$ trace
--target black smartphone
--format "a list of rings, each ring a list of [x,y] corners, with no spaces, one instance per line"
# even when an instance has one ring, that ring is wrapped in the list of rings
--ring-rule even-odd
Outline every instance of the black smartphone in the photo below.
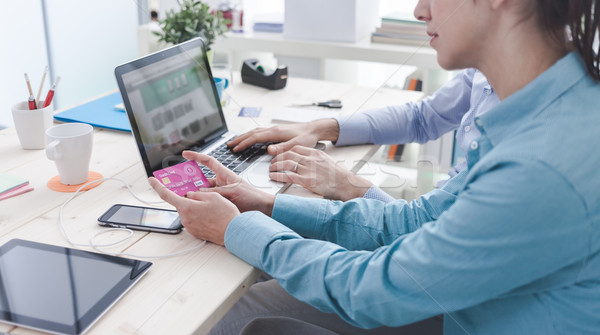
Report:
[[[177,211],[164,209],[119,204],[115,204],[98,218],[98,223],[103,226],[114,227],[165,233],[174,234],[181,232],[182,227]]]

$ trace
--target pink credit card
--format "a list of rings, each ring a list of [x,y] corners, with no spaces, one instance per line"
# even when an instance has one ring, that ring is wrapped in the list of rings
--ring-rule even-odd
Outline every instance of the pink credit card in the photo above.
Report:
[[[173,192],[181,196],[183,196],[190,192],[196,191],[200,188],[209,187],[209,182],[200,169],[197,163],[193,161],[187,161],[182,163],[153,172],[153,175],[166,187]]]

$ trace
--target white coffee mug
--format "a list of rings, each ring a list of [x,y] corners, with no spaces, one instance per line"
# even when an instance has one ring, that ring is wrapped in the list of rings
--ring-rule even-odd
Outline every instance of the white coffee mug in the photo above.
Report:
[[[49,106],[33,110],[29,110],[27,101],[26,101],[15,104],[12,108],[13,119],[19,140],[23,149],[45,149],[45,131],[53,125],[53,106],[51,103]],[[38,105],[43,106],[44,101],[40,101]]]
[[[91,125],[82,123],[66,123],[51,127],[46,132],[46,139],[47,143],[46,150],[46,154],[49,159],[55,161],[61,183],[67,185],[76,185],[81,184],[87,181],[89,176],[89,167],[91,156],[93,141],[93,128]]]

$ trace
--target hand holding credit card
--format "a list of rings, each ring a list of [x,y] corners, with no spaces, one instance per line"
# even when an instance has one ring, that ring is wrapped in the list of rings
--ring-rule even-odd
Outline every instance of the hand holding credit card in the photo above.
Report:
[[[197,163],[193,161],[187,161],[182,163],[159,170],[153,172],[153,175],[167,188],[180,196],[183,196],[190,192],[196,191],[201,188],[209,187],[209,182],[200,169]]]

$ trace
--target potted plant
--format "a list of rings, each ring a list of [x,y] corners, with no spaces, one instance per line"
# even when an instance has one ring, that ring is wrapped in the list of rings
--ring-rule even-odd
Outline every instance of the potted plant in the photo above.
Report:
[[[177,13],[173,10],[168,11],[164,20],[158,21],[162,31],[153,33],[159,37],[158,41],[165,43],[178,44],[196,37],[203,37],[208,51],[217,37],[223,35],[228,29],[227,25],[228,20],[224,19],[221,12],[212,13],[208,5],[200,1],[192,0],[183,0],[179,2],[181,8]]]

